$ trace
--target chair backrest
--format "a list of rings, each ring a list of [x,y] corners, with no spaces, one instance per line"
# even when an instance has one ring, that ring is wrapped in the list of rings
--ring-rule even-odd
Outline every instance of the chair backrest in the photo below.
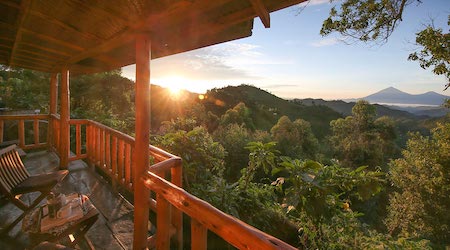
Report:
[[[12,145],[0,150],[0,189],[4,195],[11,196],[11,189],[26,179],[30,177],[30,175],[24,166],[19,154],[16,150],[17,145]]]

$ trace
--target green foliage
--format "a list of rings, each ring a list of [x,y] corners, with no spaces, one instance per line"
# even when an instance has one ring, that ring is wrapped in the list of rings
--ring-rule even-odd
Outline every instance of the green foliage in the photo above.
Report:
[[[330,12],[329,16],[323,23],[321,31],[320,30],[321,35],[327,35],[335,31],[345,36],[365,42],[380,40],[386,42],[398,24],[402,19],[402,15],[405,7],[413,2],[420,2],[415,0],[345,0],[340,2],[339,9],[333,7]],[[336,0],[331,0],[332,2]]]
[[[155,143],[162,148],[176,155],[180,156],[183,160],[184,185],[188,191],[193,185],[203,187],[208,186],[208,181],[212,179],[214,175],[219,178],[223,178],[224,166],[224,160],[226,153],[223,147],[218,143],[213,141],[212,137],[204,127],[195,127],[191,130],[183,130],[169,129],[167,133],[155,137]]]
[[[429,24],[425,29],[421,31],[416,34],[416,43],[422,47],[422,51],[409,54],[408,60],[419,61],[420,65],[424,70],[430,67],[433,67],[433,73],[437,75],[444,75],[447,79],[446,90],[450,85],[450,33],[444,33],[442,29],[436,28]],[[450,14],[448,17],[448,25],[450,25]]]
[[[246,166],[248,161],[248,151],[244,149],[251,140],[251,132],[249,132],[247,128],[245,128],[244,124],[239,125],[235,123],[231,123],[226,126],[219,126],[217,130],[214,133],[214,139],[220,143],[225,149],[228,155],[225,158],[226,166],[225,178],[230,181],[235,181],[239,178],[240,170]]]
[[[310,123],[302,119],[298,119],[293,122],[286,116],[282,116],[278,121],[278,123],[273,126],[271,130],[272,137],[278,144],[278,148],[282,154],[292,157],[301,158],[316,159],[318,151],[318,141],[312,132]]]
[[[248,109],[244,103],[240,102],[232,109],[227,110],[223,116],[221,117],[220,122],[221,125],[225,126],[229,124],[236,124],[240,125],[243,124],[248,128],[253,130],[255,127],[253,123],[252,119],[250,115],[250,109]]]
[[[302,212],[300,216],[291,219],[296,220],[300,227],[299,231],[299,239],[302,249],[432,249],[428,240],[414,240],[407,238],[395,238],[385,234],[379,233],[373,230],[369,229],[367,225],[361,223],[358,219],[359,214],[349,211],[342,211],[341,213],[334,215],[330,220],[318,222],[303,214]]]
[[[407,149],[403,151],[403,157],[390,163],[390,179],[396,190],[390,197],[390,202],[386,224],[391,234],[417,238],[425,238],[430,239],[437,243],[449,245],[450,241],[449,233],[450,229],[450,200],[449,196],[450,188],[450,123],[440,124],[432,131],[432,137],[424,137],[416,133],[412,134],[407,144]]]
[[[40,109],[42,113],[47,113],[49,108],[49,100],[50,78],[48,73],[43,73],[35,71],[29,70],[10,68],[0,65],[0,106],[1,106],[15,110],[31,110]]]
[[[385,164],[389,158],[393,156],[396,152],[395,142],[396,136],[395,125],[392,119],[387,117],[381,117],[375,120],[375,107],[371,105],[366,101],[358,101],[351,111],[353,115],[345,118],[332,121],[330,125],[334,134],[330,138],[331,144],[334,149],[336,157],[341,161],[344,166],[357,167],[363,165],[368,165],[372,170],[377,166]]]
[[[133,134],[134,130],[134,106],[133,101],[134,86],[133,82],[128,79],[121,76],[119,71],[112,71],[110,72],[100,73],[96,74],[79,76],[71,79],[70,87],[71,97],[71,114],[72,118],[78,118],[91,119],[128,134]]]
[[[274,142],[265,143],[259,142],[251,142],[245,147],[250,151],[248,167],[241,170],[242,176],[239,181],[239,186],[245,190],[250,182],[254,179],[255,174],[258,169],[262,169],[266,174],[273,168],[276,166],[276,155],[280,152],[275,149],[276,143]]]
[[[383,174],[379,171],[367,171],[365,167],[360,167],[354,170],[336,165],[325,166],[318,162],[314,161],[304,161],[282,157],[282,162],[276,171],[285,171],[288,173],[287,177],[280,177],[274,184],[281,187],[288,186],[284,189],[285,195],[285,202],[286,206],[296,210],[305,212],[306,214],[315,218],[319,221],[322,218],[330,218],[335,215],[337,211],[346,210],[350,209],[342,206],[349,206],[350,199],[366,200],[381,191],[383,181]]]

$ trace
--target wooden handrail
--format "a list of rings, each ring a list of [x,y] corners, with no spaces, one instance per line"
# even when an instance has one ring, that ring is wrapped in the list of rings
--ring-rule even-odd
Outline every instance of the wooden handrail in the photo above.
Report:
[[[44,121],[48,122],[50,120],[50,116],[45,114],[31,114],[27,115],[0,115],[0,142],[4,142],[4,137],[5,121],[18,121],[17,128],[17,137],[19,146],[24,149],[33,149],[47,147],[48,143],[48,139],[46,142],[41,143],[39,133],[40,135],[40,127],[39,125],[40,121]],[[33,142],[30,144],[26,144],[25,137],[25,121],[33,121]],[[49,126],[46,133],[49,133],[48,129],[50,128]]]
[[[297,249],[292,246],[245,223],[219,210],[208,203],[188,193],[184,190],[176,186],[153,173],[148,171],[146,175],[142,177],[145,185],[151,190],[155,192],[166,200],[172,205],[192,218],[195,228],[199,233],[193,235],[199,235],[202,239],[191,239],[197,246],[201,245],[205,246],[206,244],[198,241],[205,240],[205,236],[204,229],[199,228],[199,224],[215,233],[222,238],[234,246],[240,249]]]
[[[0,115],[0,120],[32,120],[36,119],[41,120],[47,120],[51,117],[47,114],[31,114],[29,115]]]

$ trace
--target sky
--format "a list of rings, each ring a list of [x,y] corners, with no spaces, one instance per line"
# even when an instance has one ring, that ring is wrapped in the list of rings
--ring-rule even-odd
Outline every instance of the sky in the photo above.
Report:
[[[430,69],[424,71],[417,62],[407,60],[409,54],[419,48],[415,43],[415,34],[433,21],[434,25],[448,32],[449,27],[447,23],[450,12],[450,0],[424,0],[421,4],[413,3],[405,9],[403,19],[386,44],[382,45],[343,42],[343,38],[336,34],[324,37],[319,34],[322,23],[327,17],[332,6],[328,0],[313,0],[307,5],[295,6],[271,13],[271,28],[265,29],[259,19],[254,20],[253,36],[246,38],[153,60],[151,62],[151,83],[166,87],[179,88],[198,93],[205,93],[207,89],[218,88],[230,85],[250,84],[283,98],[322,98],[327,100],[363,97],[391,86],[412,94],[418,94],[431,91],[450,96],[450,90],[443,91],[446,80],[444,76],[435,76]],[[134,80],[135,65],[122,68],[122,75]]]

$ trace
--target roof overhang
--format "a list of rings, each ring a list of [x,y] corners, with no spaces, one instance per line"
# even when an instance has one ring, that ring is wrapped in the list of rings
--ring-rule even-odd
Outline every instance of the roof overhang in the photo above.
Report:
[[[250,36],[252,32],[254,18],[258,16],[266,27],[271,26],[269,13],[304,1],[306,0],[157,0],[153,1],[143,0],[117,0],[113,1],[103,0],[47,0],[43,1],[23,0],[0,0],[0,64],[48,72],[59,72],[63,69],[69,69],[72,74],[80,74],[107,71],[135,63],[135,37],[137,33],[148,35],[152,43],[151,57],[153,59]]]

